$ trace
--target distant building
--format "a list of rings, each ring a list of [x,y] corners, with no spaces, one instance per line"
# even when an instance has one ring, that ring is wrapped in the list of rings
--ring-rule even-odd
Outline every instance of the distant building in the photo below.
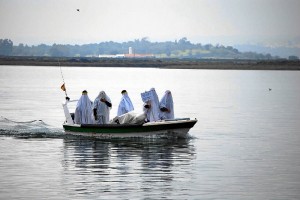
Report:
[[[154,54],[138,54],[134,53],[134,49],[131,47],[129,47],[128,50],[128,54],[101,54],[100,53],[99,58],[153,58],[155,57]]]
[[[125,58],[154,58],[155,57],[154,54],[124,54]]]
[[[99,58],[124,58],[125,56],[125,54],[101,54],[100,53]]]
[[[155,57],[154,54],[138,54],[134,53],[134,49],[131,47],[129,47],[128,52],[128,54],[124,54],[125,58],[153,58]]]

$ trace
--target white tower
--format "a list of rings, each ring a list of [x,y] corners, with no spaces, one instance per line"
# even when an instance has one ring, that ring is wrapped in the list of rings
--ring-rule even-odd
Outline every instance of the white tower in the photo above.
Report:
[[[131,47],[129,47],[129,54],[133,54],[133,48]]]

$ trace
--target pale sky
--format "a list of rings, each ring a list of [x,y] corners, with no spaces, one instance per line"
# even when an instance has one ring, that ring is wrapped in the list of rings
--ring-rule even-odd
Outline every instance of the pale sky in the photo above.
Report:
[[[300,42],[300,0],[0,0],[0,39],[9,38],[16,44],[20,43],[37,45],[41,43],[52,44],[73,44],[96,43],[107,41],[113,41],[122,42],[147,37],[151,41],[172,41],[185,37],[193,43],[206,43],[230,45],[245,43],[257,43],[296,42]],[[80,9],[79,13],[76,9]]]

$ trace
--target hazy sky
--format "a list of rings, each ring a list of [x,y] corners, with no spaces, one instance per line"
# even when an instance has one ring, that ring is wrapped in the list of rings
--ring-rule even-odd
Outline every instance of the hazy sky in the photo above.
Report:
[[[244,43],[255,43],[259,42],[272,43],[287,41],[295,42],[300,40],[300,0],[0,0],[0,38],[9,38],[16,44],[20,43],[31,44],[38,44],[42,43],[51,44],[55,43],[68,44],[98,43],[104,41],[126,41],[148,37],[150,41],[171,41],[185,37],[194,42],[230,45]],[[80,9],[79,13],[76,9]]]

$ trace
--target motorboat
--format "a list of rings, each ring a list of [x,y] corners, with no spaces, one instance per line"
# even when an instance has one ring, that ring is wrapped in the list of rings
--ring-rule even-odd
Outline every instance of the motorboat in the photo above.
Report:
[[[131,112],[120,116],[113,119],[107,124],[75,124],[73,114],[69,112],[68,103],[71,101],[67,100],[62,104],[66,120],[63,124],[63,127],[66,134],[91,137],[98,138],[116,138],[139,137],[173,137],[186,138],[190,129],[197,123],[197,119],[183,118],[178,118],[170,120],[161,120],[153,122],[145,122],[145,118],[144,114],[135,114]]]

